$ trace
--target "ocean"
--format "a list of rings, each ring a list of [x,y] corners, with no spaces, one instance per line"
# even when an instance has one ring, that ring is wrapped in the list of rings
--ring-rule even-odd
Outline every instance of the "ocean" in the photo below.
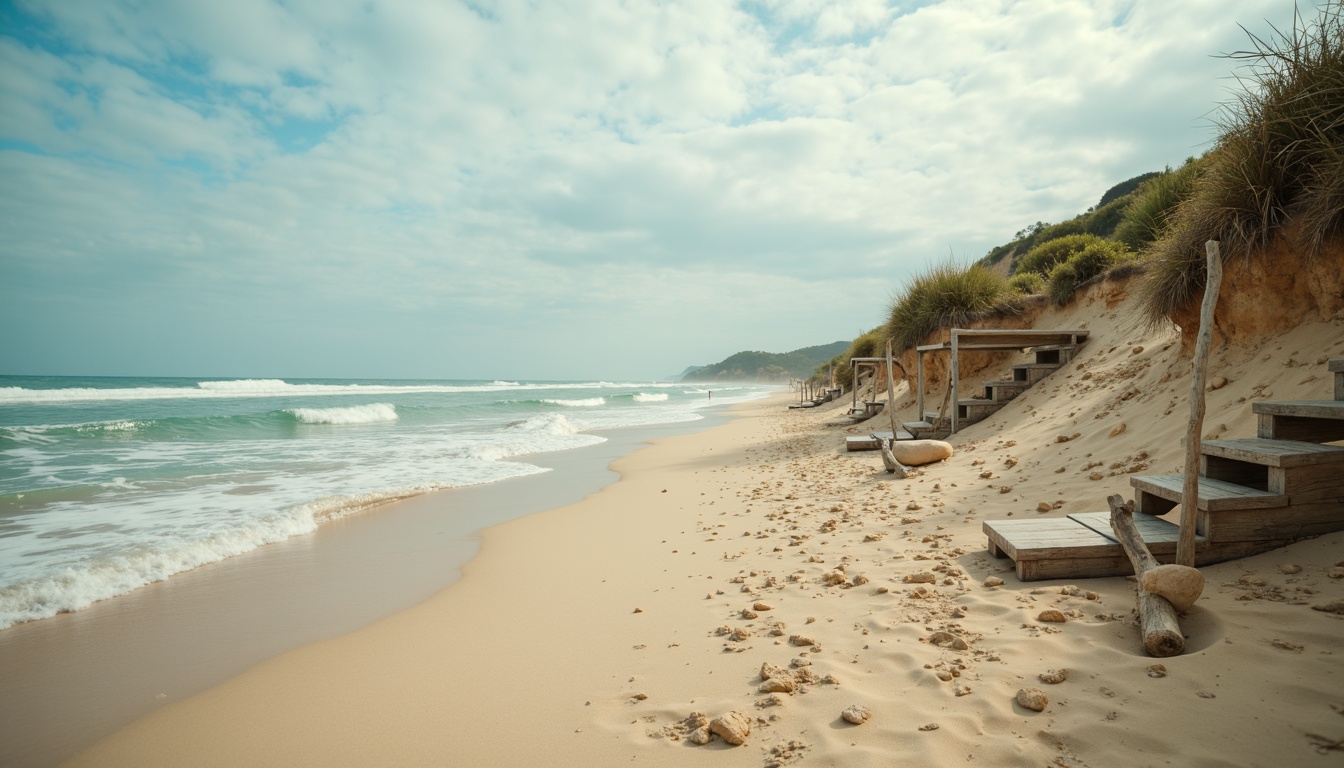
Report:
[[[765,397],[773,388],[750,385],[702,386],[663,383],[42,377],[0,377],[0,628],[81,608],[193,568],[314,530],[323,523],[380,503],[435,490],[501,481],[549,470],[527,463],[527,455],[576,448],[604,441],[596,430],[699,420],[703,409]]]

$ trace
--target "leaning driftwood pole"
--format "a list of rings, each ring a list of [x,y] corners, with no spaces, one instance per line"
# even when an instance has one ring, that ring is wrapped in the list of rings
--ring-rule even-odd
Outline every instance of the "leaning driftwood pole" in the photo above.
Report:
[[[888,401],[886,406],[889,416],[893,441],[897,438],[898,430],[895,405],[894,374],[893,363],[893,344],[889,338],[886,345],[886,381],[888,393]]]
[[[1137,586],[1137,601],[1144,647],[1150,656],[1165,657],[1182,654],[1184,648],[1184,637],[1181,632],[1175,608],[1166,598],[1148,591],[1141,586]],[[1142,582],[1144,573],[1159,565],[1142,540],[1134,524],[1132,505],[1124,503],[1119,495],[1112,495],[1107,498],[1111,512],[1111,524],[1118,540],[1133,565],[1137,577]]]
[[[1181,565],[1193,567],[1195,563],[1195,541],[1198,511],[1198,478],[1201,434],[1205,410],[1204,388],[1214,315],[1222,277],[1222,267],[1218,241],[1206,241],[1207,275],[1194,356],[1189,400],[1190,414],[1186,440],[1182,508],[1176,562]]]

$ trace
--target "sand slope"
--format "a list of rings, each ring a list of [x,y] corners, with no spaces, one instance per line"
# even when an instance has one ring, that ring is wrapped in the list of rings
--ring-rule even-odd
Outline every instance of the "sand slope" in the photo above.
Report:
[[[463,580],[424,604],[355,633],[288,653],[202,695],[166,708],[111,737],[71,762],[75,765],[894,765],[1339,765],[1344,734],[1344,617],[1312,608],[1344,599],[1344,534],[1332,534],[1248,559],[1205,568],[1206,593],[1183,621],[1188,653],[1159,661],[1144,656],[1133,621],[1133,583],[1122,578],[1019,584],[1008,562],[988,557],[980,521],[1007,516],[1053,516],[1105,509],[1106,494],[1129,494],[1128,474],[1180,471],[1187,380],[1175,332],[1137,330],[1123,285],[1099,284],[1069,310],[1046,309],[1036,327],[1087,327],[1094,333],[1083,355],[1001,411],[953,438],[957,455],[906,480],[889,479],[875,453],[845,454],[842,437],[870,428],[832,426],[848,402],[804,412],[785,411],[787,396],[741,408],[729,425],[655,444],[617,462],[624,479],[583,502],[490,529]],[[1229,382],[1209,395],[1206,429],[1210,436],[1252,435],[1251,400],[1329,398],[1332,386],[1323,361],[1344,354],[1344,319],[1302,325],[1257,348],[1220,348],[1209,371]],[[731,711],[746,713],[753,727],[743,746],[690,744],[686,719],[693,711],[712,717]],[[789,670],[797,690],[760,693],[763,662]],[[1015,693],[1033,686],[1049,697],[1041,713],[1015,703]],[[840,713],[855,703],[869,708],[871,720],[852,726]],[[1068,670],[1062,683],[1038,679],[1051,670]],[[1066,622],[1040,621],[1047,609],[1059,610]]]

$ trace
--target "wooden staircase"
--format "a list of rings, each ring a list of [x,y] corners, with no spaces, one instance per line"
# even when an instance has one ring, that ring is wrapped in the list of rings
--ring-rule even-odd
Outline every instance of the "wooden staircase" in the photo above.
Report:
[[[1034,358],[1032,362],[1012,365],[1012,379],[988,380],[982,382],[983,391],[978,397],[959,399],[956,406],[959,428],[985,419],[1005,406],[1011,401],[1056,370],[1072,361],[1079,344],[1066,344],[1037,347],[1032,350]],[[951,430],[951,418],[946,416],[940,419],[938,413],[926,411],[923,415],[924,421],[904,423],[903,428],[917,438],[940,439],[949,435]]]
[[[1281,547],[1297,539],[1344,529],[1344,447],[1325,444],[1344,440],[1344,358],[1330,359],[1328,368],[1334,375],[1334,400],[1252,403],[1258,422],[1257,437],[1202,441],[1198,483],[1196,565],[1203,565],[1243,557]],[[1013,560],[1021,580],[1129,575],[1133,568],[1110,530],[1108,511],[1034,520],[994,520],[983,523],[991,554]],[[1159,562],[1173,562],[1179,526],[1157,517],[1174,509],[1182,499],[1183,475],[1131,476],[1139,531]]]

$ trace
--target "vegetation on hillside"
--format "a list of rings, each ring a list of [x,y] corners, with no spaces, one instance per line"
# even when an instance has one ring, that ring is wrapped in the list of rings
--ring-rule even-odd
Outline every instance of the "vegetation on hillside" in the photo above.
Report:
[[[804,348],[785,353],[774,353],[755,351],[745,351],[737,353],[718,363],[687,372],[680,380],[688,382],[753,381],[782,382],[792,378],[807,378],[812,375],[819,364],[830,360],[849,346],[849,342],[840,341],[829,344]]]

